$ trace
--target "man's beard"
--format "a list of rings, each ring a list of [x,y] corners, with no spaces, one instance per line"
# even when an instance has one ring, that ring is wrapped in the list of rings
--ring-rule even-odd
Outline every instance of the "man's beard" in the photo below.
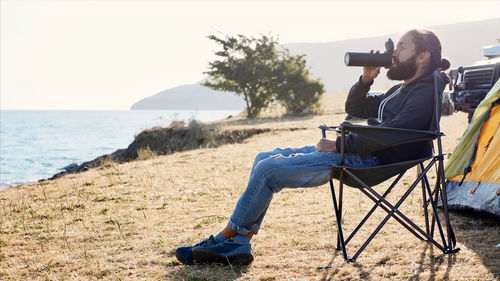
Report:
[[[396,61],[396,64],[390,67],[386,74],[389,79],[394,80],[405,80],[410,78],[414,76],[417,70],[416,59],[417,55],[416,54],[407,60],[402,62]]]

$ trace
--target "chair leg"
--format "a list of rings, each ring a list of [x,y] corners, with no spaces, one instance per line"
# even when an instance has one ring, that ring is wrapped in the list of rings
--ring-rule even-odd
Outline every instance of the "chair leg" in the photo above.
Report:
[[[425,182],[422,178],[421,183],[422,191],[423,205],[422,205],[424,212],[424,216],[426,231],[429,235],[430,233],[429,225],[428,206],[428,201],[426,196],[425,187]],[[422,172],[423,168],[423,164],[421,162],[420,165],[416,166],[418,167],[418,177]]]
[[[391,217],[396,213],[407,223],[414,229],[418,232],[425,237],[437,247],[444,252],[445,248],[436,241],[398,210],[399,207],[414,189],[418,183],[428,171],[435,162],[435,159],[424,169],[423,174],[425,174],[418,177],[418,178],[399,200],[395,206],[394,206],[369,186],[365,184],[355,175],[348,170],[345,172],[359,183],[367,190],[361,189],[364,192],[368,193],[368,191],[376,197],[382,202],[389,208],[392,210],[389,213],[379,225],[372,235],[368,239],[358,252],[354,255],[352,259],[356,259],[357,257],[373,238],[376,234],[387,221]]]
[[[444,234],[439,217],[437,212],[437,208],[436,203],[438,201],[432,199],[432,193],[431,191],[427,181],[426,187],[428,193],[430,202],[433,212],[433,218],[435,218],[436,223],[438,227],[439,233],[442,240],[444,250],[442,251],[446,253],[448,248],[447,246],[447,242],[444,236]],[[427,178],[425,178],[426,182],[427,180]]]
[[[440,185],[438,181],[437,180],[431,197],[435,198],[434,199],[434,202],[438,202],[439,193]],[[434,214],[433,215],[431,221],[431,231],[430,235],[433,237],[434,236],[434,232],[436,223],[436,220]],[[430,204],[430,199],[429,202]]]
[[[379,203],[381,203],[381,200],[377,201],[371,198],[375,203],[374,205],[368,212],[365,216],[346,239],[345,240],[345,244],[347,245],[348,243],[354,236],[360,228],[361,228],[371,215],[376,209],[379,206],[383,208],[385,207]],[[404,173],[399,174],[395,181],[389,187],[384,193],[384,194],[381,196],[385,198],[392,190],[399,181],[404,174],[406,172],[402,172]]]
[[[343,190],[343,184],[344,172],[342,171],[340,172],[339,187],[339,193],[338,206],[339,214],[338,221],[342,222],[342,216]],[[340,250],[340,242],[341,238],[340,235],[340,231],[339,234],[337,237],[337,244],[336,249],[339,250]],[[344,248],[346,243],[344,241]]]
[[[449,248],[446,249],[451,253],[455,252],[459,252],[460,248],[454,249],[456,245],[456,240],[451,224],[449,217],[448,207],[447,200],[447,195],[445,179],[443,164],[443,162],[442,158],[440,159],[439,160],[439,173],[441,181],[440,180],[441,186],[441,197],[445,219],[447,231],[447,235]]]
[[[334,189],[333,180],[330,180],[330,188],[332,195],[333,204],[337,222],[338,233],[337,238],[337,246],[336,250],[342,250],[344,259],[347,262],[354,262],[356,258],[348,258],[347,253],[347,248],[346,246],[356,233],[362,226],[379,205],[383,209],[389,214],[390,210],[382,204],[380,200],[378,201],[370,194],[365,194],[372,199],[376,203],[355,229],[351,232],[350,236],[346,239],[343,238],[343,233],[341,225],[341,205],[340,197],[342,193],[339,193],[339,203],[337,206],[337,202]],[[419,235],[410,227],[406,224],[398,217],[395,214],[393,217],[406,228],[418,238],[423,241],[424,239]],[[391,185],[384,193],[382,196],[385,198],[396,185],[403,176],[405,172],[402,172]],[[339,178],[339,186],[343,186],[343,174]]]
[[[333,183],[333,179],[329,181],[330,185],[330,189],[331,191],[334,208],[336,219],[338,234],[338,243],[339,243],[343,253],[343,256],[344,260],[348,261],[349,259],[348,260],[345,244],[344,242],[342,229],[338,206],[337,203],[334,187]]]
[[[434,218],[438,227],[439,233],[441,237],[443,245],[443,251],[445,254],[454,253],[458,252],[461,249],[453,249],[455,246],[455,239],[454,234],[451,228],[451,225],[449,221],[449,217],[447,212],[445,212],[445,224],[446,222],[448,240],[446,240],[444,236],[444,232],[437,212],[437,201],[439,190],[440,179],[443,180],[444,178],[444,174],[438,172],[436,183],[436,188],[434,192],[434,200],[432,199],[433,193],[430,188],[430,186],[428,182],[427,177],[424,177],[426,183],[426,187],[428,192],[429,198],[430,203],[433,210],[433,227],[434,225]],[[445,194],[441,193],[442,198],[447,196]],[[437,169],[440,169],[443,173],[442,166]],[[440,162],[438,165],[442,165]]]
[[[433,236],[435,223],[437,224],[440,235],[443,242],[444,249],[443,253],[456,253],[461,249],[454,249],[456,244],[456,240],[453,232],[449,218],[449,214],[447,208],[447,199],[444,180],[444,171],[443,167],[442,158],[438,158],[437,169],[436,183],[434,191],[432,193],[426,177],[425,178],[427,185],[429,196],[429,200],[433,209],[432,227],[431,232],[431,236]],[[444,234],[440,220],[437,211],[438,194],[441,194],[441,198],[443,205],[447,234],[447,239],[444,238]],[[433,194],[434,196],[434,200],[432,200]]]
[[[347,239],[345,239],[346,246],[348,243],[362,226],[375,210],[379,206],[388,213],[390,212],[390,209],[383,205],[381,200],[377,200],[374,196],[367,192],[361,190],[368,198],[375,202],[374,206],[372,208],[352,232]],[[398,222],[421,241],[427,241],[416,232],[407,224],[394,213],[394,219]],[[404,174],[404,171],[395,180],[387,190],[381,195],[384,199],[390,192]]]
[[[455,245],[455,239],[449,220],[447,209],[445,211],[445,215],[448,239],[445,238],[444,231],[437,212],[437,199],[440,194],[442,199],[445,203],[446,195],[446,191],[439,187],[443,182],[444,177],[442,167],[439,168],[442,173],[438,173],[436,186],[432,192],[426,174],[434,164],[440,164],[435,157],[424,169],[424,164],[419,164],[422,171],[417,178],[395,205],[388,202],[385,198],[403,175],[404,173],[400,174],[390,187],[381,195],[362,181],[355,175],[347,169],[342,169],[340,177],[339,192],[339,201],[337,201],[333,181],[334,180],[330,180],[330,186],[336,219],[338,232],[337,239],[337,250],[342,250],[344,260],[348,262],[354,262],[366,247],[391,217],[400,223],[419,239],[425,241],[424,237],[430,242],[445,253],[455,253],[461,249],[453,249]],[[345,241],[344,239],[342,225],[342,208],[343,186],[344,173],[345,173],[364,187],[360,189],[363,193],[376,203],[349,236]],[[347,254],[346,245],[379,205],[388,214],[380,223],[364,243],[350,259]],[[424,207],[426,231],[423,230],[402,213],[398,209],[420,182],[422,186],[422,192],[424,203]],[[438,243],[433,237],[434,229],[436,224],[443,244]],[[429,213],[428,204],[431,204],[432,214],[432,222],[429,227]]]
[[[391,209],[389,209],[383,205],[380,205],[388,214],[385,219],[381,222],[377,228],[370,236],[352,258],[347,257],[346,245],[343,236],[339,211],[335,194],[334,186],[332,180],[330,180],[330,185],[336,218],[337,220],[338,235],[343,253],[344,260],[348,262],[354,262],[364,249],[385,224],[391,216],[392,217],[399,221],[416,236],[423,240],[420,236],[407,225],[398,218],[395,214],[396,213],[400,216],[415,229],[420,231],[423,234],[427,234],[396,209],[404,202],[404,201],[413,190],[418,182],[422,179],[422,176],[414,183],[396,205],[395,207],[393,206],[370,187],[366,185],[358,178],[353,174],[347,170],[343,170],[347,173],[365,187],[365,188],[370,190],[380,200],[378,201],[363,189],[360,190],[377,203],[376,206],[382,202],[387,205]],[[431,239],[439,248],[439,244]],[[429,167],[427,167],[424,173],[428,171]]]

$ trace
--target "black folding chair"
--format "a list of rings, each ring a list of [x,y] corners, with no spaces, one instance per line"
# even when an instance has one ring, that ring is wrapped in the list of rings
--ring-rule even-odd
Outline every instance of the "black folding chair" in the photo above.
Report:
[[[399,223],[420,240],[432,243],[446,254],[459,252],[460,248],[455,248],[456,242],[450,221],[448,211],[443,162],[444,156],[442,149],[441,137],[444,136],[439,126],[442,93],[439,89],[438,84],[447,82],[438,79],[444,79],[440,71],[434,71],[435,95],[435,107],[433,121],[433,128],[427,131],[423,131],[372,126],[356,125],[345,122],[338,126],[327,126],[322,123],[319,127],[322,131],[322,136],[326,138],[326,131],[334,130],[341,134],[341,164],[332,167],[331,177],[339,180],[338,202],[332,179],[330,185],[338,231],[337,242],[337,250],[342,250],[344,260],[353,263],[365,248],[391,217]],[[428,141],[437,141],[437,151],[420,159],[366,168],[352,168],[344,165],[344,141],[347,133],[355,133],[364,137],[371,141],[390,146],[415,142]],[[365,216],[354,229],[350,235],[345,240],[342,225],[342,212],[343,190],[344,184],[358,189],[375,203]],[[398,209],[420,182],[422,190],[425,226],[425,232]],[[348,257],[346,246],[378,207],[387,212],[386,216],[352,257]],[[419,167],[421,171],[413,183],[394,205],[386,200],[387,196],[396,186],[407,170],[415,166]],[[380,194],[372,187],[389,179],[396,176],[386,191]],[[438,195],[440,197],[443,207],[446,230],[445,234],[437,210]],[[437,173],[434,190],[431,190],[427,173],[435,165]],[[437,226],[440,238],[434,239],[435,226]],[[432,217],[429,222],[429,205],[431,209]]]

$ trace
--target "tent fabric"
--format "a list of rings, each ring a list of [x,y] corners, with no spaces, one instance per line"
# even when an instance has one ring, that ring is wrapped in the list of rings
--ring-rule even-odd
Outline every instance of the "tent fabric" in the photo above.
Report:
[[[500,203],[498,191],[499,185],[492,183],[481,183],[478,185],[474,182],[464,182],[461,186],[459,181],[448,181],[446,185],[447,189],[448,206],[452,209],[471,209],[477,211],[486,212],[500,218]]]
[[[452,154],[445,168],[445,176],[447,179],[446,187],[448,198],[448,205],[452,208],[465,208],[490,213],[500,218],[500,104],[495,103],[500,97],[500,78],[477,108],[468,127],[465,131],[459,143]],[[464,172],[467,170],[466,176],[464,178]]]
[[[467,173],[465,181],[485,182],[500,183],[500,114],[500,105],[496,105],[492,110],[490,116],[484,124],[483,128],[480,133],[480,136],[477,142],[477,149],[474,160],[471,165],[471,172]],[[463,177],[463,173],[449,179],[456,181],[461,181]]]
[[[469,125],[463,135],[461,140],[450,157],[445,168],[445,174],[446,178],[450,178],[459,175],[463,174],[464,170],[468,165],[474,153],[475,144],[480,133],[482,125],[489,115],[490,109],[493,103],[500,98],[500,78],[476,109]]]

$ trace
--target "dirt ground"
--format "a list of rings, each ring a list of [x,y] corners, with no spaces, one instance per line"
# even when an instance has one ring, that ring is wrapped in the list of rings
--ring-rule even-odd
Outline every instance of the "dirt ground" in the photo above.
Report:
[[[321,133],[316,127],[318,123],[339,124],[345,117],[343,106],[346,94],[326,94],[323,99],[321,114],[302,117],[284,118],[274,117],[276,112],[265,113],[263,118],[250,121],[237,117],[222,121],[221,125],[234,128],[304,128],[292,131],[280,130],[251,137],[241,144],[224,145],[217,148],[192,150],[121,164],[110,163],[83,173],[67,175],[56,180],[18,186],[0,190],[0,280],[302,280],[499,280],[500,273],[500,222],[494,219],[454,212],[450,216],[461,251],[457,254],[446,255],[430,244],[420,241],[391,219],[354,263],[345,263],[340,252],[335,251],[336,228],[329,185],[312,188],[286,189],[274,196],[261,230],[254,238],[252,244],[255,260],[249,267],[214,265],[183,266],[175,259],[175,247],[194,243],[224,227],[240,195],[244,191],[254,156],[260,151],[281,147],[299,146],[317,143]],[[347,229],[352,229],[372,204],[358,189],[346,188],[344,195],[343,223]],[[443,145],[446,152],[451,153],[467,125],[465,114],[456,113],[442,118],[441,125],[446,135]],[[421,191],[416,190],[399,209],[423,226]],[[417,173],[413,168],[405,174],[402,183],[389,198],[393,200],[403,193]],[[360,233],[361,237],[350,242],[348,246],[355,247],[361,245],[365,237],[378,223],[370,219]],[[375,213],[375,219],[382,219],[386,212],[380,210]],[[316,269],[331,263],[331,269]],[[382,190],[387,184],[380,184],[376,190]]]

